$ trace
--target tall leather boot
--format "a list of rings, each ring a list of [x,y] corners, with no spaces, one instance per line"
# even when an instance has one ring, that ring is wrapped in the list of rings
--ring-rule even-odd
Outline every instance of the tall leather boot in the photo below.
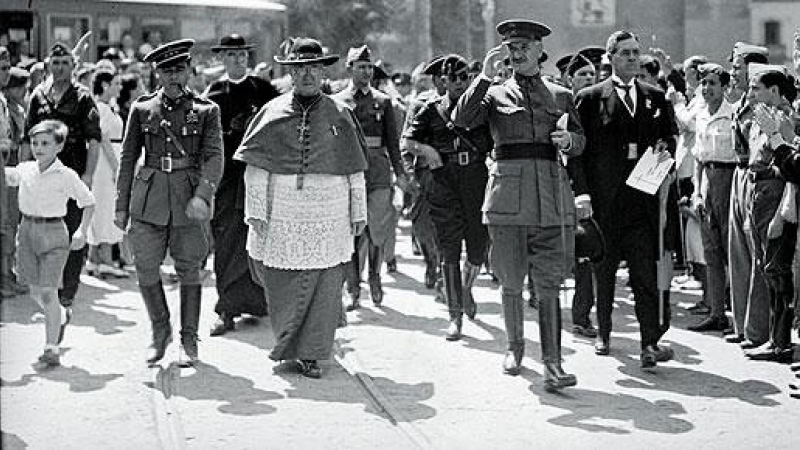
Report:
[[[464,312],[470,320],[474,320],[477,312],[477,306],[473,297],[471,289],[480,271],[480,266],[474,265],[467,261],[464,264],[462,275],[463,285],[463,298]]]
[[[444,281],[445,296],[450,318],[450,323],[446,332],[445,336],[447,340],[452,341],[459,340],[461,337],[463,306],[462,284],[460,267],[458,263],[446,263],[442,265],[442,270]]]
[[[144,286],[140,285],[140,290],[151,322],[152,334],[152,340],[148,350],[146,362],[151,365],[157,362],[163,358],[167,347],[172,340],[172,330],[169,311],[162,284],[159,280],[157,284]]]
[[[380,246],[369,244],[368,262],[369,268],[369,284],[371,297],[375,306],[380,306],[383,300],[383,293],[380,273],[383,260],[383,248]]]
[[[565,373],[561,365],[561,319],[559,297],[550,295],[546,298],[542,298],[539,305],[539,316],[540,336],[544,367],[544,383],[546,391],[555,391],[562,388],[576,385],[577,381],[575,375]]]
[[[503,363],[503,373],[514,376],[518,375],[521,371],[521,364],[524,353],[524,300],[520,292],[516,294],[502,294],[503,317],[504,319],[508,344],[508,350],[505,355]]]
[[[199,320],[201,301],[201,291],[202,285],[180,285],[181,333],[181,346],[182,352],[180,364],[184,367],[193,366],[198,360],[198,348],[197,343],[198,339],[197,335]]]

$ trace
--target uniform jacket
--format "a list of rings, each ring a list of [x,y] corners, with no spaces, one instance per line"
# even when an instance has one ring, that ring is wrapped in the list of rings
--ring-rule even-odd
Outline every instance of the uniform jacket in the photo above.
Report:
[[[505,145],[552,145],[550,133],[557,129],[557,123],[563,114],[568,114],[567,129],[570,133],[572,144],[568,151],[571,156],[582,153],[585,141],[582,127],[575,110],[571,91],[536,77],[530,84],[526,79],[520,84],[515,77],[493,86],[488,78],[481,76],[475,79],[459,100],[453,114],[455,124],[470,130],[488,122],[496,149]],[[559,161],[544,159],[515,159],[511,160],[498,160],[491,169],[483,207],[484,223],[490,225],[524,225],[545,227],[575,224],[574,200],[566,171]]]
[[[674,154],[677,127],[672,114],[673,108],[667,101],[662,90],[646,83],[636,82],[637,96],[636,114],[633,118],[616,92],[611,78],[582,90],[576,96],[576,104],[586,135],[586,148],[581,156],[570,161],[574,171],[574,187],[576,195],[589,194],[596,219],[604,231],[618,228],[628,220],[647,220],[657,231],[659,212],[658,196],[644,193],[627,186],[626,180],[646,149],[661,140],[666,142],[670,151]],[[631,150],[630,144],[635,144],[635,151]]]
[[[392,182],[391,173],[392,169],[398,175],[404,173],[399,147],[398,129],[391,97],[373,88],[364,96],[356,96],[358,91],[351,82],[344,90],[332,96],[336,100],[342,102],[352,109],[363,131],[368,148],[368,158],[369,168],[366,175],[367,190],[371,190],[390,187]]]
[[[431,146],[441,153],[448,154],[465,151],[474,152],[468,146],[461,142],[459,136],[448,127],[448,123],[452,123],[450,117],[454,104],[448,95],[443,95],[429,101],[418,111],[404,132],[403,137]],[[482,154],[478,156],[482,160],[492,148],[492,140],[488,125],[484,124],[471,130],[459,130],[460,136],[465,136],[477,149]]]
[[[129,211],[130,218],[157,225],[182,226],[192,222],[184,213],[189,200],[194,196],[200,197],[211,205],[215,191],[223,172],[222,134],[219,108],[214,102],[190,93],[172,102],[161,89],[154,93],[142,96],[132,106],[123,141],[117,188],[116,211]],[[180,140],[185,150],[194,163],[194,167],[166,172],[145,164],[134,176],[137,161],[143,152],[146,159],[157,158],[169,155],[176,159],[181,156],[162,126],[162,121]]]
[[[74,83],[65,91],[57,104],[50,101],[46,94],[51,85],[46,82],[34,88],[28,109],[24,135],[35,125],[44,120],[50,119],[61,120],[68,128],[68,135],[63,149],[57,157],[66,165],[82,176],[86,172],[87,156],[87,143],[91,140],[102,141],[102,135],[99,122],[99,112],[89,90]]]

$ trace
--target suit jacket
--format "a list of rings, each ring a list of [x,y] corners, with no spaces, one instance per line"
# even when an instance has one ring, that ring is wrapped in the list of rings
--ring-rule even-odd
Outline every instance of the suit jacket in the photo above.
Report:
[[[141,97],[132,105],[123,142],[117,188],[116,211],[127,211],[132,219],[163,226],[171,223],[174,227],[194,223],[184,214],[188,201],[194,196],[198,196],[211,205],[215,191],[223,172],[222,132],[219,107],[212,101],[190,94],[175,102],[169,101],[163,94],[163,90]],[[182,145],[194,163],[194,167],[166,172],[146,164],[134,175],[136,163],[143,151],[148,161],[169,155],[177,159],[181,155],[161,125],[163,119]]]
[[[581,156],[571,159],[574,191],[576,195],[589,194],[596,219],[604,231],[615,229],[644,220],[650,223],[654,232],[658,228],[659,203],[657,195],[649,195],[625,185],[626,180],[646,149],[661,140],[666,142],[670,151],[674,154],[677,129],[671,106],[660,88],[641,82],[636,82],[637,96],[636,114],[632,118],[610,78],[600,83],[581,90],[576,97],[576,105],[586,137],[586,145]],[[635,144],[635,155],[630,145]]]

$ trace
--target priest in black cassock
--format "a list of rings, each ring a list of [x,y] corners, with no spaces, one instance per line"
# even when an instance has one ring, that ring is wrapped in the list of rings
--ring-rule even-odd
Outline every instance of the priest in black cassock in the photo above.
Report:
[[[211,327],[211,336],[222,335],[235,328],[234,319],[242,314],[261,316],[268,314],[262,288],[252,280],[245,248],[248,229],[244,221],[244,178],[245,164],[232,158],[244,135],[248,122],[265,103],[278,96],[277,90],[268,82],[256,76],[248,75],[249,50],[253,47],[240,35],[232,34],[222,38],[217,46],[212,47],[212,51],[219,54],[227,73],[208,87],[205,95],[220,106],[223,131],[225,163],[223,176],[216,193],[214,214],[211,224],[215,245],[214,269],[216,277],[216,285],[219,298],[215,310],[219,317]]]

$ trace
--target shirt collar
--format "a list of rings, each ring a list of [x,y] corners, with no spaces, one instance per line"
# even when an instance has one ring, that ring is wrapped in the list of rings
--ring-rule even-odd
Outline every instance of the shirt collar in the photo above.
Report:
[[[615,74],[611,75],[611,79],[615,87],[618,88],[622,89],[622,86],[626,86],[633,87],[635,86],[636,77],[631,78],[631,79],[627,84],[623,82],[619,76]]]
[[[353,94],[360,91],[363,95],[368,95],[371,93],[371,89],[369,85],[365,87],[360,89],[355,86],[351,79],[349,88]]]
[[[40,174],[44,174],[54,172],[61,171],[63,167],[66,167],[64,165],[58,157],[56,157],[52,164],[43,172],[40,172]],[[37,166],[38,169],[38,161],[34,161]]]

